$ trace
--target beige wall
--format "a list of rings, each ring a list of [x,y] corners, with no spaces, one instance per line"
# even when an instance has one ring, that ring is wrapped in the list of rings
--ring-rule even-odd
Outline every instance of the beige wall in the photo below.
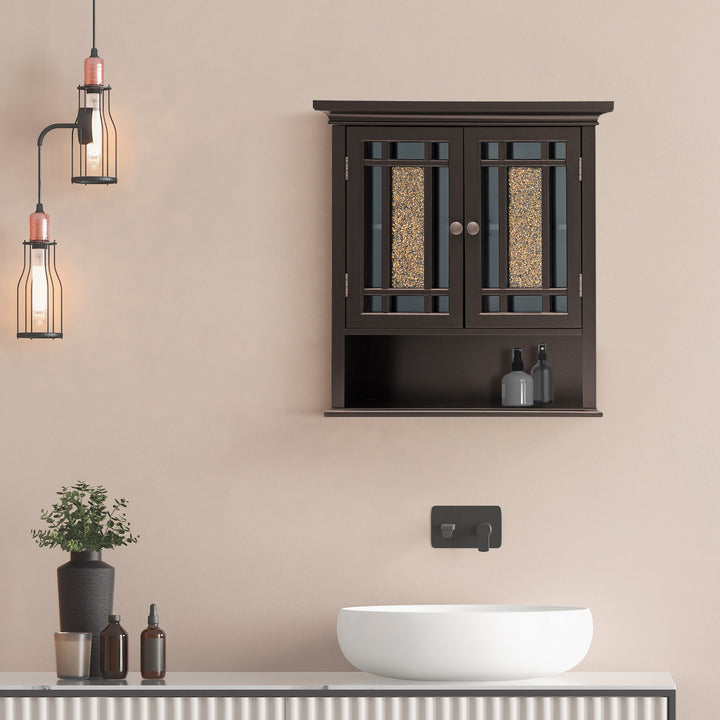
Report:
[[[133,638],[133,670],[149,601],[159,602],[172,670],[347,669],[335,639],[335,612],[347,604],[410,602],[529,602],[583,604],[593,609],[596,635],[583,670],[670,670],[678,682],[680,718],[715,720],[720,713],[715,687],[720,655],[720,571],[718,417],[717,269],[720,265],[718,143],[717,2],[586,1],[340,0],[99,2],[98,46],[106,61],[120,143],[120,182],[115,188],[83,188],[69,184],[69,139],[56,132],[46,140],[44,194],[66,293],[65,340],[53,342],[15,340],[15,292],[28,220],[35,203],[35,140],[42,126],[75,118],[75,90],[90,43],[89,0],[3,0],[0,36],[0,237],[0,473],[2,478],[0,670],[52,669],[51,634],[58,625],[54,568],[66,560],[62,552],[37,549],[28,534],[60,485],[84,478],[131,500],[130,515],[142,539],[137,546],[105,553],[117,570],[116,607]],[[598,400],[604,419],[323,419],[329,401],[330,127],[311,109],[312,99],[615,100],[616,108],[598,127]],[[432,550],[427,531],[431,505],[500,503],[504,513],[503,548],[488,554]]]

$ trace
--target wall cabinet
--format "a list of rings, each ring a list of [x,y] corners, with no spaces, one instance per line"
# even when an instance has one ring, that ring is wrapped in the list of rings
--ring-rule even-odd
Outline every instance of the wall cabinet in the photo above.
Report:
[[[332,172],[333,214],[333,294],[332,408],[327,415],[465,414],[599,415],[595,401],[594,132],[599,115],[612,110],[613,103],[396,103],[315,101],[314,108],[325,112],[333,127]],[[501,378],[509,370],[512,347],[523,347],[527,367],[535,362],[537,343],[546,342],[556,379],[556,402],[552,408],[508,409],[500,405]]]

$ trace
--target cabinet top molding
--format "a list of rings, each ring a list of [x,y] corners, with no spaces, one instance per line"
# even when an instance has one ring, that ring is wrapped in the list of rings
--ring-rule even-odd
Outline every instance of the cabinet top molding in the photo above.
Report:
[[[336,101],[314,100],[313,109],[327,114],[329,124],[358,125],[375,124],[432,125],[500,125],[504,126],[543,125],[597,125],[599,116],[614,109],[614,101],[587,101],[567,102],[559,101],[537,102],[452,102],[433,101],[427,102],[405,101]]]

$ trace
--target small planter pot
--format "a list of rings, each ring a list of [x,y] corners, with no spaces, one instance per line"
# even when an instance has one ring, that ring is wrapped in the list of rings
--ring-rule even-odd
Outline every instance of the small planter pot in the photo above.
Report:
[[[102,560],[100,551],[70,552],[70,561],[57,568],[60,627],[61,632],[91,632],[93,636],[91,654],[90,677],[100,677],[100,634],[108,622],[107,617],[113,612],[114,568]]]

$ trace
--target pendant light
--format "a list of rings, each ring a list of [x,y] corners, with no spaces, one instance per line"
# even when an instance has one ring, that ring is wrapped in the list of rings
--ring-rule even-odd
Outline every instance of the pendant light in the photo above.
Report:
[[[116,128],[110,112],[110,86],[104,84],[104,63],[95,46],[95,0],[93,0],[93,41],[90,56],[84,60],[84,84],[78,86],[78,100],[79,114],[84,110],[90,114],[92,140],[86,144],[81,141],[80,134],[73,132],[72,182],[83,184],[113,184],[117,182],[117,151]],[[77,166],[78,174],[74,174]]]
[[[38,338],[57,339],[63,337],[62,286],[57,270],[55,256],[56,242],[49,240],[49,216],[44,210],[41,198],[41,154],[44,137],[51,131],[57,129],[72,129],[72,143],[71,179],[73,183],[90,184],[113,184],[117,182],[116,167],[117,146],[115,126],[110,113],[109,86],[105,85],[103,63],[95,46],[95,0],[93,0],[93,47],[84,64],[84,84],[78,87],[79,104],[77,117],[74,123],[55,123],[44,128],[38,138],[38,196],[36,208],[29,218],[29,239],[23,242],[24,254],[23,270],[17,285],[17,338]],[[76,157],[78,174],[74,174]]]

